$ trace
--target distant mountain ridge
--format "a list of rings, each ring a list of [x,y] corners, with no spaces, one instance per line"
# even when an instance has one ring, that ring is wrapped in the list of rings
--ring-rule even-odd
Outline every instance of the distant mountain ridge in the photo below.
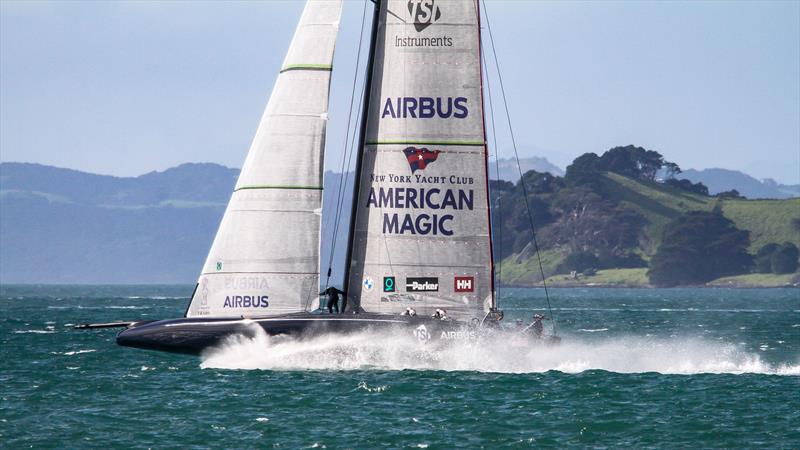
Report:
[[[115,177],[28,163],[1,163],[0,168],[0,283],[191,283],[199,274],[240,171],[211,163],[185,164],[160,172],[152,172],[136,177]],[[659,185],[647,185],[620,176],[608,175],[600,180],[614,196],[641,209],[648,220],[649,237],[656,242],[661,223],[684,209],[711,209],[716,199],[691,195]],[[332,284],[341,285],[352,197],[353,175],[326,172],[324,177],[323,230],[321,256],[323,277],[332,261]],[[753,245],[786,240],[789,232],[776,225],[791,220],[794,201],[730,201],[725,209],[743,228],[753,230]],[[529,276],[538,272],[526,260],[515,257],[515,265],[508,261],[504,265],[502,281],[512,284],[532,284],[538,282]],[[518,179],[518,173],[511,160],[501,160],[501,176]],[[337,204],[341,210],[340,229],[333,240],[334,218]],[[346,182],[339,202],[337,198],[342,181]],[[746,188],[733,187],[752,199]],[[686,171],[690,177],[697,171]]]
[[[211,163],[187,163],[160,172],[154,171],[135,177],[120,177],[93,174],[70,169],[27,163],[1,163],[0,168],[0,189],[4,192],[15,191],[32,195],[47,195],[51,200],[76,204],[126,208],[163,205],[172,202],[182,202],[187,206],[196,203],[204,205],[212,204],[225,206],[239,173],[239,169],[234,169]]]
[[[489,159],[489,179],[498,179],[507,181],[516,182],[520,179],[520,169],[523,173],[532,170],[542,173],[549,173],[555,176],[563,176],[565,171],[550,162],[550,161],[543,157],[535,157],[530,157],[520,158],[518,167],[516,159],[512,158],[500,158],[497,165],[493,159]]]
[[[213,240],[240,170],[209,163],[185,164],[160,172],[152,172],[136,177],[115,177],[29,163],[1,163],[0,168],[0,283],[191,283],[197,277]],[[324,196],[325,220],[321,257],[326,266],[329,259],[334,215],[341,175],[326,171]],[[333,263],[344,259],[346,232],[339,233]],[[341,208],[348,212],[351,204],[352,179],[351,175]],[[341,268],[334,264],[332,279],[338,283],[342,275]],[[340,222],[347,228],[346,215]]]
[[[743,196],[754,199],[763,198],[782,199],[800,197],[800,185],[782,185],[769,178],[761,181],[740,171],[716,168],[699,170],[689,169],[682,172],[677,178],[690,180],[695,183],[700,182],[709,188],[709,193],[713,195],[735,189]]]

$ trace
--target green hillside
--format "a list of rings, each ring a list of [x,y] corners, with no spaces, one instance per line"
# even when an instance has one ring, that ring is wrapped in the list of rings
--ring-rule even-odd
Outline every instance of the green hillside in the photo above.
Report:
[[[606,172],[598,177],[596,188],[604,200],[636,211],[645,218],[639,237],[638,247],[634,250],[646,263],[659,246],[665,226],[681,214],[695,210],[710,211],[718,209],[739,228],[750,232],[751,243],[748,251],[754,255],[763,245],[772,242],[791,242],[800,247],[800,231],[793,227],[792,220],[800,217],[800,198],[777,200],[728,199],[698,194],[657,182],[626,177],[612,172]],[[590,284],[613,285],[647,285],[646,268],[614,269],[601,270],[595,275],[572,280],[564,277],[564,270],[557,270],[571,250],[556,243],[547,241],[548,228],[562,226],[557,222],[538,227],[544,275],[557,285],[583,285]],[[501,283],[509,285],[533,285],[541,282],[540,269],[531,244],[504,258],[501,264]],[[774,277],[775,284],[784,284],[788,277]],[[534,199],[547,197],[533,194]],[[760,277],[769,282],[774,278]],[[543,199],[539,207],[545,204]]]
[[[779,200],[761,199],[757,200],[741,199],[726,199],[703,196],[658,183],[630,179],[614,173],[605,173],[604,183],[619,201],[640,211],[648,219],[647,236],[653,241],[649,249],[643,249],[650,256],[659,242],[665,225],[679,215],[692,210],[702,210],[709,211],[720,205],[725,216],[730,219],[740,228],[750,232],[751,245],[750,249],[753,254],[764,245],[770,242],[791,242],[800,247],[800,232],[792,229],[791,220],[800,217],[800,198]]]

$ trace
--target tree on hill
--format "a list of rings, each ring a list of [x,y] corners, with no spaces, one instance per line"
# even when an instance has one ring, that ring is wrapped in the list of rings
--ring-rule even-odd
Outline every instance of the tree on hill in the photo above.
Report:
[[[585,252],[591,253],[598,261],[595,268],[601,269],[617,267],[642,267],[647,264],[635,253],[646,219],[636,210],[605,199],[585,187],[563,188],[551,199],[551,208],[556,221],[542,231],[543,240],[549,247],[565,249],[570,255]]]
[[[790,242],[785,242],[781,245],[774,243],[769,243],[763,246],[758,252],[755,259],[756,271],[760,273],[774,273],[779,274],[792,273],[798,270],[798,256],[800,252],[794,244]]]
[[[771,264],[772,272],[778,274],[792,273],[798,270],[798,257],[800,253],[795,245],[789,242],[785,242],[771,255]]]
[[[697,194],[705,196],[709,196],[709,191],[707,187],[701,182],[693,183],[687,179],[680,179],[670,178],[665,181],[665,184],[680,189]]]
[[[680,285],[701,284],[720,277],[747,273],[752,265],[753,257],[746,252],[750,242],[748,231],[739,230],[732,221],[717,213],[701,211],[690,211],[680,216],[668,224],[665,228],[662,242],[651,260],[651,266],[648,275],[652,284],[666,287]]]
[[[557,269],[557,272],[562,273],[567,273],[574,271],[581,273],[594,269],[595,271],[599,266],[600,262],[596,256],[591,252],[583,251],[578,251],[567,256]]]
[[[573,160],[573,163],[566,168],[565,180],[568,184],[573,186],[586,185],[597,185],[597,178],[601,172],[599,165],[600,158],[594,153],[586,153]]]
[[[731,190],[720,192],[715,195],[715,197],[726,199],[746,199],[746,197],[742,195],[735,189],[731,189]]]
[[[656,173],[664,166],[665,161],[662,155],[655,151],[649,150],[631,145],[623,147],[616,147],[609,150],[600,157],[600,164],[599,166],[602,170],[614,172],[627,177],[652,181],[655,179]],[[675,169],[678,165],[673,165]]]
[[[773,253],[780,248],[779,244],[775,243],[769,243],[761,247],[757,253],[755,260],[755,266],[756,272],[761,273],[772,273],[772,267],[771,260]]]
[[[582,185],[591,184],[601,172],[613,172],[626,177],[648,181],[654,181],[659,170],[665,169],[669,178],[682,171],[677,164],[665,160],[660,153],[640,147],[629,145],[624,147],[620,146],[610,149],[601,156],[591,153],[586,153],[575,159],[571,165],[567,167],[565,178],[570,185]]]

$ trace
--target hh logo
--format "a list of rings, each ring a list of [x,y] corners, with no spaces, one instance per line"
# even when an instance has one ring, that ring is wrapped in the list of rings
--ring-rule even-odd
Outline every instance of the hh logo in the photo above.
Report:
[[[435,4],[435,0],[409,0],[407,4],[408,10],[417,32],[420,32],[441,18],[441,14],[439,7]]]
[[[454,279],[454,292],[474,292],[474,278],[469,276],[456,276]]]
[[[407,147],[403,151],[406,157],[412,172],[412,174],[418,170],[423,170],[430,164],[436,161],[440,153],[440,150],[434,150],[432,151],[426,148]]]

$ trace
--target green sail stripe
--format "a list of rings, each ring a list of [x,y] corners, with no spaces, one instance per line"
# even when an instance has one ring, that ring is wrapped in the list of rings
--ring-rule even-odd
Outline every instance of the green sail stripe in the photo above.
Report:
[[[293,64],[282,68],[280,72],[281,73],[288,71],[297,70],[313,70],[328,71],[332,71],[332,65],[328,64]]]
[[[235,189],[234,192],[242,190],[270,189],[290,189],[313,190],[323,190],[323,186],[305,186],[283,185],[256,185],[252,186],[243,186]]]
[[[413,141],[398,140],[394,141],[372,141],[366,142],[366,145],[444,145],[467,146],[483,146],[486,144],[482,141]]]

